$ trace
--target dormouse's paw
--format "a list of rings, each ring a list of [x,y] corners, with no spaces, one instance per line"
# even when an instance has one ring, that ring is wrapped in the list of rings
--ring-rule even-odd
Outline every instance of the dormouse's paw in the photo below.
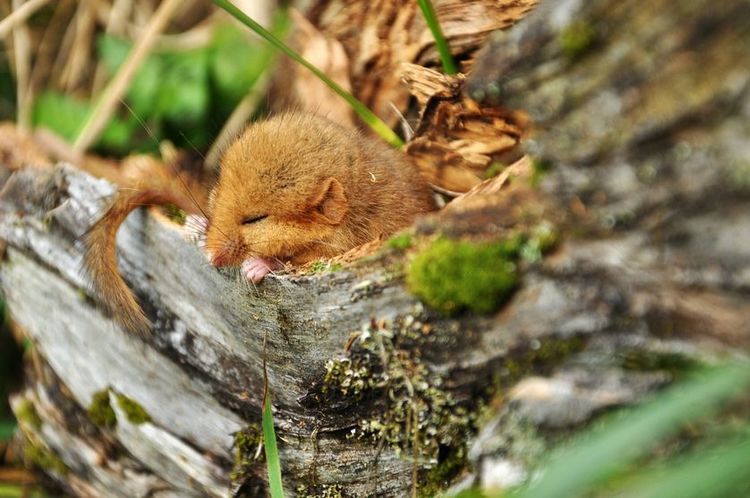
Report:
[[[278,268],[279,264],[275,261],[263,258],[258,258],[254,257],[246,260],[241,264],[241,271],[244,277],[249,281],[255,284],[260,283],[265,277],[269,273],[274,269]]]
[[[209,223],[207,218],[200,215],[190,214],[186,216],[184,225],[185,235],[186,239],[201,248],[205,248],[206,235]]]

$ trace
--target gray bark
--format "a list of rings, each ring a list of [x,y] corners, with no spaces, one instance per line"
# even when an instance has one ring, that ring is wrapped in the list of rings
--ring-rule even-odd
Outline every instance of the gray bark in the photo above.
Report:
[[[346,496],[403,496],[415,488],[414,476],[436,464],[408,457],[416,449],[361,436],[363,423],[389,411],[388,384],[365,388],[356,395],[324,390],[328,360],[362,361],[374,375],[387,369],[389,358],[379,358],[352,344],[352,332],[382,333],[407,366],[424,369],[428,385],[448,397],[449,412],[474,411],[490,385],[500,386],[509,401],[471,447],[467,482],[510,483],[523,478],[547,444],[537,427],[573,431],[603,409],[639,400],[645,393],[669,381],[672,366],[745,353],[750,339],[750,97],[749,22],[742,1],[656,3],[597,1],[545,2],[530,18],[492,42],[476,64],[466,90],[478,99],[499,98],[505,106],[526,109],[536,123],[528,151],[550,170],[541,173],[540,191],[558,223],[563,242],[540,263],[527,266],[515,295],[497,313],[446,318],[422,306],[406,289],[400,265],[409,257],[391,249],[334,273],[308,276],[277,275],[254,288],[208,266],[197,248],[184,241],[179,230],[142,211],[128,219],[118,239],[122,270],[155,324],[153,337],[145,342],[126,334],[99,309],[79,271],[82,247],[78,238],[102,211],[114,187],[68,166],[17,171],[7,182],[0,198],[0,238],[8,242],[0,268],[0,285],[14,320],[32,338],[38,361],[14,407],[27,400],[35,406],[42,424],[21,423],[30,440],[56,454],[66,467],[49,470],[72,491],[82,496],[224,496],[238,487],[231,483],[233,433],[260,419],[265,354],[285,482],[289,495],[303,485],[307,494],[337,491]],[[416,226],[419,236],[441,229],[451,237],[502,232],[503,192],[478,208],[440,214]],[[95,427],[85,414],[95,393],[107,388],[138,401],[152,421],[133,425],[115,403],[117,427]],[[241,478],[250,493],[262,490],[265,468],[259,460]],[[569,37],[582,34],[586,43],[571,44]]]

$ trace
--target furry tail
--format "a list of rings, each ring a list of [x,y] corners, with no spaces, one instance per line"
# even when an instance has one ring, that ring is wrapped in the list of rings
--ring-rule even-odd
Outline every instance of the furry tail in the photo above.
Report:
[[[137,208],[144,205],[153,205],[174,204],[188,212],[195,211],[192,204],[181,194],[164,189],[139,190],[121,189],[117,194],[108,210],[89,230],[84,237],[84,268],[89,277],[94,289],[113,318],[130,332],[143,337],[149,336],[151,331],[151,323],[144,313],[132,292],[128,287],[118,271],[116,251],[116,235],[120,226],[129,214]]]

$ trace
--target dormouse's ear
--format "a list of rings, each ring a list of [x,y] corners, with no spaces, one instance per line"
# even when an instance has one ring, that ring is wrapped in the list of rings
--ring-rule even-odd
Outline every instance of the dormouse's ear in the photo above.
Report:
[[[342,185],[336,178],[330,177],[319,183],[319,188],[314,196],[312,196],[311,208],[315,209],[325,222],[333,225],[340,224],[348,209],[348,202]]]

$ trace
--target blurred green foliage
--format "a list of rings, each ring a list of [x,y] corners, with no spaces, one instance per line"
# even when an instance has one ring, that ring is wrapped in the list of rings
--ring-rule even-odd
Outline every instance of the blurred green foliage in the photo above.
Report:
[[[747,399],[750,387],[750,361],[739,361],[699,372],[640,406],[615,413],[552,452],[527,484],[500,494],[485,494],[477,490],[471,490],[458,494],[463,498],[495,497],[516,498],[569,498],[588,497],[651,498],[723,498],[750,496],[750,420],[742,406],[727,409],[730,399]],[[686,427],[700,443],[679,445],[678,450],[659,457],[659,450],[670,443],[670,438],[686,440]],[[695,434],[701,424],[706,424],[702,434]],[[742,416],[741,424],[734,420],[738,412]],[[716,427],[725,428],[717,432]]]
[[[160,140],[169,140],[179,147],[206,151],[226,120],[238,103],[250,90],[273,60],[273,53],[266,44],[250,39],[234,24],[225,24],[216,27],[214,36],[207,46],[191,49],[154,52],[150,54],[140,66],[130,86],[121,112],[111,119],[95,147],[98,152],[116,155],[125,155],[134,152],[156,152]],[[46,90],[36,101],[33,111],[34,126],[45,126],[72,142],[80,131],[95,102],[74,96]],[[100,62],[110,75],[114,75],[124,62],[132,48],[130,41],[103,34],[97,40],[97,51]],[[286,31],[287,16],[279,15],[273,27],[276,32]]]

